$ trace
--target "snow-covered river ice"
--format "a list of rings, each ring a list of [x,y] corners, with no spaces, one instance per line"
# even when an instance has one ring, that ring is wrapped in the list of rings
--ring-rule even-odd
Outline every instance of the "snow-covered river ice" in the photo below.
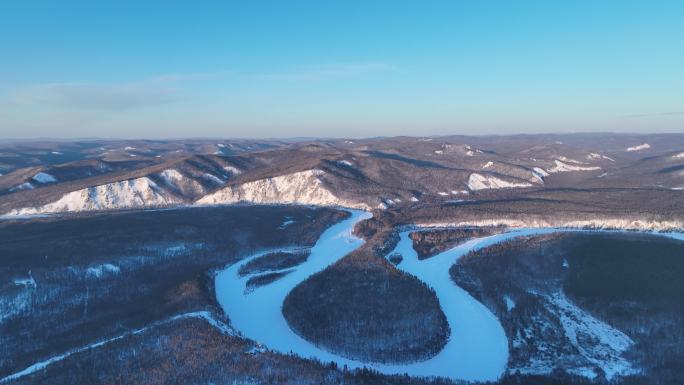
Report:
[[[251,260],[267,253],[286,249],[269,250],[252,256],[228,267],[217,274],[215,282],[217,300],[229,317],[233,327],[246,337],[256,341],[273,350],[285,353],[293,353],[306,358],[315,358],[323,362],[334,362],[339,366],[354,368],[368,367],[387,374],[407,374],[412,376],[437,377],[477,381],[495,380],[503,375],[508,361],[508,341],[504,330],[496,316],[450,279],[449,268],[462,256],[471,251],[520,236],[550,233],[565,230],[557,229],[519,229],[496,235],[471,240],[426,260],[419,260],[409,237],[409,231],[400,233],[400,240],[392,254],[399,253],[404,258],[396,267],[413,275],[434,289],[451,330],[450,338],[442,350],[430,359],[404,364],[384,364],[351,360],[320,348],[296,334],[288,325],[282,313],[282,306],[286,296],[295,286],[362,245],[363,241],[352,234],[354,225],[364,219],[369,218],[371,214],[361,211],[351,210],[351,217],[327,229],[315,244],[307,261],[292,269],[288,274],[272,283],[257,288],[252,291],[246,290],[246,283],[249,277],[239,277],[239,268]],[[673,238],[684,238],[680,233]]]

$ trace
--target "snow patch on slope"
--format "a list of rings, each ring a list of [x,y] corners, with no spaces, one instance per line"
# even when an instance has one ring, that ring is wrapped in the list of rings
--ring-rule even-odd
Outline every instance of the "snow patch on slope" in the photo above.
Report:
[[[512,311],[515,307],[516,305],[515,301],[508,295],[504,295],[504,297],[503,298],[508,312]]]
[[[44,184],[57,182],[57,179],[53,176],[47,173],[43,172],[39,172],[31,178],[36,182]]]
[[[13,281],[15,285],[20,286],[28,287],[32,288],[36,288],[37,286],[36,282],[30,271],[28,273],[28,277],[26,278],[18,278]],[[0,316],[0,321],[3,317]]]
[[[226,204],[244,202],[263,204],[306,204],[330,206],[340,206],[365,209],[371,209],[366,204],[339,198],[326,188],[320,178],[325,172],[318,170],[307,170],[299,172],[262,179],[235,186],[229,186],[206,196],[198,200],[196,204]]]
[[[157,174],[165,183],[165,184],[184,195],[191,194],[189,195],[197,194],[201,195],[205,193],[205,189],[202,185],[192,178],[188,177],[175,169],[167,169]]]
[[[24,190],[29,190],[34,188],[34,187],[30,182],[27,182],[20,184],[9,189],[10,192],[12,192]]]
[[[115,265],[107,263],[108,264],[104,264],[88,268],[86,271],[86,277],[91,278],[100,278],[107,275],[115,275],[120,272],[120,268]]]
[[[544,178],[550,175],[548,172],[543,169],[539,167],[534,167],[532,171],[533,171],[534,178],[535,176],[539,182],[542,183],[544,182]]]
[[[163,193],[153,181],[146,177],[116,182],[69,192],[56,201],[37,207],[29,207],[12,210],[4,215],[31,215],[64,212],[73,212],[130,208],[137,208],[155,206],[160,206],[179,203],[178,199]]]
[[[645,143],[642,144],[626,148],[626,150],[624,151],[631,152],[639,151],[643,150],[648,149],[652,146],[649,145],[651,144]]]
[[[166,169],[158,174],[166,183],[172,186],[179,186],[177,185],[185,179],[184,175],[174,169]]]
[[[525,182],[511,182],[489,175],[485,176],[477,173],[473,173],[469,176],[468,185],[469,189],[473,191],[488,189],[516,188],[523,188],[533,186],[529,183]]]
[[[203,178],[217,184],[221,185],[225,183],[225,181],[214,175],[209,173],[205,173],[202,175],[202,179]]]
[[[579,161],[574,159],[568,158],[564,156],[560,156],[556,158],[559,160],[567,163],[582,164],[588,164],[585,162]]]
[[[587,158],[591,160],[603,160],[601,159],[608,160],[614,162],[614,159],[611,158],[607,156],[597,153],[591,153],[587,155]]]
[[[236,175],[241,174],[242,171],[232,166],[224,166],[223,169],[233,175]]]
[[[598,166],[584,166],[568,164],[563,162],[559,160],[555,160],[555,166],[547,170],[550,173],[568,172],[579,171],[588,171],[599,170],[602,168]]]

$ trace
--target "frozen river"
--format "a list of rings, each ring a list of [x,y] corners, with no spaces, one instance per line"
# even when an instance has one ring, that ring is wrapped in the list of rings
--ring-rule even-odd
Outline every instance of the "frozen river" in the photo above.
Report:
[[[400,240],[393,252],[400,253],[404,258],[396,267],[413,275],[434,289],[451,330],[450,338],[439,353],[427,360],[404,364],[382,364],[352,360],[319,348],[296,334],[288,325],[282,313],[282,306],[286,296],[295,286],[362,245],[363,241],[352,234],[354,225],[371,215],[362,211],[351,211],[351,217],[327,229],[315,244],[307,261],[294,268],[291,272],[275,282],[249,291],[244,290],[248,277],[240,277],[238,273],[240,267],[255,258],[266,253],[285,249],[271,250],[254,255],[226,268],[217,274],[215,283],[218,302],[230,318],[232,326],[246,337],[261,343],[270,349],[284,353],[293,353],[306,358],[315,358],[323,362],[335,362],[339,366],[345,365],[350,368],[368,367],[387,374],[407,374],[412,376],[437,377],[477,381],[495,380],[504,374],[508,358],[508,340],[502,327],[495,315],[452,281],[449,275],[449,268],[462,256],[471,251],[520,236],[565,231],[558,229],[520,229],[487,237],[472,240],[425,260],[419,260],[407,232],[400,233]],[[672,236],[681,239],[681,234]]]

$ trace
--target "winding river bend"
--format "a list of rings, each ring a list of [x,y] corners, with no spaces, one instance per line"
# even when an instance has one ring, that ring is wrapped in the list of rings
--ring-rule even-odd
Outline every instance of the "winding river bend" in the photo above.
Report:
[[[241,277],[238,273],[241,266],[266,253],[285,249],[270,250],[254,255],[228,267],[217,274],[215,282],[217,300],[229,317],[233,327],[246,337],[261,343],[270,349],[284,353],[294,353],[305,358],[315,358],[323,362],[334,362],[339,366],[351,368],[369,367],[386,374],[407,374],[413,376],[436,377],[476,381],[491,381],[503,376],[508,359],[508,341],[502,326],[494,314],[450,280],[449,267],[468,252],[520,236],[542,234],[561,231],[577,231],[558,229],[519,229],[487,237],[472,240],[425,260],[419,260],[409,237],[409,231],[400,234],[400,240],[393,252],[399,253],[404,257],[397,267],[413,275],[434,289],[451,330],[449,341],[439,353],[427,360],[404,364],[382,364],[352,360],[319,348],[295,333],[286,322],[281,309],[286,296],[295,286],[362,245],[363,241],[352,234],[353,226],[360,221],[369,218],[371,214],[351,209],[351,217],[327,229],[316,242],[307,261],[292,269],[288,274],[272,283],[250,291],[246,290],[246,283],[249,277]],[[673,238],[684,239],[684,234],[667,234]]]

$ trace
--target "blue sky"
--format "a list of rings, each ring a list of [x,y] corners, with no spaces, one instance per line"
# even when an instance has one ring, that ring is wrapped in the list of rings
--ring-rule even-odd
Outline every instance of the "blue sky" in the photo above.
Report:
[[[593,131],[638,132],[684,132],[684,1],[397,1],[108,1],[6,1],[0,7],[0,135],[4,138],[47,137],[253,137],[423,135]]]

